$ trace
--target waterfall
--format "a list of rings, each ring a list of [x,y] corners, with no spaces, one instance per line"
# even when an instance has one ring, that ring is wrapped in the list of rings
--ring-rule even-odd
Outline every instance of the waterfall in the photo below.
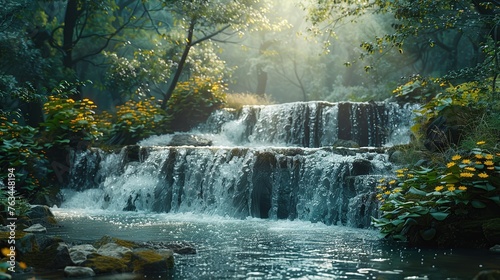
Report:
[[[405,140],[411,109],[388,103],[343,103],[307,102],[265,106],[246,106],[240,112],[225,110],[215,112],[205,124],[197,128],[196,133],[212,137],[216,145],[208,147],[182,146],[162,146],[166,137],[156,137],[140,142],[141,146],[127,146],[117,153],[104,152],[98,149],[76,152],[72,155],[71,182],[62,192],[64,199],[62,207],[102,209],[121,211],[182,212],[201,213],[238,218],[255,217],[259,218],[301,220],[359,227],[369,227],[370,217],[377,215],[377,203],[374,198],[376,181],[392,168],[383,149],[374,147]],[[340,139],[353,141],[367,148],[336,148],[331,146]]]

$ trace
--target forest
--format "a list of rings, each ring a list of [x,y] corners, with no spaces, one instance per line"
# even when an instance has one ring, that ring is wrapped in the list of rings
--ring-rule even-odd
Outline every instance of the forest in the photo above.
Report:
[[[67,158],[71,149],[84,149],[91,146],[107,149],[133,144],[149,136],[189,130],[207,118],[213,111],[225,107],[239,108],[247,104],[267,104],[306,101],[390,101],[421,104],[413,127],[414,141],[401,149],[407,154],[405,161],[410,167],[398,171],[394,180],[381,181],[379,185],[382,216],[373,223],[386,234],[398,238],[419,233],[415,224],[421,223],[420,235],[425,241],[434,239],[436,230],[421,231],[431,223],[462,215],[473,217],[471,209],[480,209],[482,217],[493,218],[500,205],[500,94],[498,77],[500,72],[500,2],[476,0],[443,1],[369,0],[358,1],[316,0],[300,1],[246,0],[0,0],[0,173],[6,187],[8,168],[15,168],[17,180],[22,183],[17,190],[20,199],[26,203],[57,205],[57,191],[68,179]],[[9,194],[3,188],[1,197]]]

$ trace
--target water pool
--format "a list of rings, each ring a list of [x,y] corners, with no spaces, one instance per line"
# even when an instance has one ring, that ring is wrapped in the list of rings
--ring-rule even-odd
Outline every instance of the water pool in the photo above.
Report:
[[[136,241],[186,241],[194,244],[197,250],[197,255],[176,255],[176,267],[170,274],[152,276],[156,279],[471,279],[481,270],[500,269],[500,255],[484,250],[444,250],[408,248],[401,244],[391,244],[381,239],[377,231],[365,230],[299,221],[277,220],[267,220],[252,218],[242,220],[224,217],[185,213],[181,214],[160,214],[133,212],[120,212],[56,209],[52,210],[63,227],[49,230],[50,234],[60,236],[67,241],[78,243],[95,241],[105,235]],[[46,276],[39,279],[51,278]]]

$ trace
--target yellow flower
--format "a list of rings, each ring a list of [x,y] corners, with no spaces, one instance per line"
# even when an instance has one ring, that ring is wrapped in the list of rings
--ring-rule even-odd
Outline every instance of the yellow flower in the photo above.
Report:
[[[462,160],[462,163],[465,164],[470,164],[471,162],[471,160],[467,159]]]
[[[442,186],[437,186],[437,188],[436,186],[434,190],[439,192],[440,191],[445,187]]]
[[[401,188],[396,188],[392,191],[395,193],[397,193],[401,192]]]
[[[456,165],[456,163],[454,162],[450,162],[447,164],[447,168],[450,168]]]
[[[401,169],[399,169],[395,171],[397,172],[395,173],[401,173],[405,172]]]
[[[479,145],[483,145],[487,142],[484,141],[480,141],[475,144]]]
[[[459,186],[459,188],[458,189],[463,191],[467,190],[467,187],[465,186]]]
[[[473,167],[466,167],[463,169],[470,171],[475,171],[477,170]]]
[[[486,168],[489,170],[493,170],[496,168],[492,166],[490,166]]]
[[[490,160],[494,158],[495,157],[491,154],[486,154],[485,157],[486,159]]]
[[[455,160],[453,161],[461,159],[461,156],[459,155],[454,155],[452,158],[452,160]]]
[[[494,162],[490,160],[486,161],[483,163],[488,166],[493,166],[494,164]]]
[[[488,178],[489,176],[489,175],[483,172],[484,173],[480,173],[477,175],[481,178]]]
[[[451,187],[448,187],[448,191],[450,191],[450,192],[455,190],[457,189],[453,186],[449,186]]]
[[[389,191],[385,191],[384,194],[389,195],[392,193]]]
[[[480,154],[476,154],[475,156],[477,159],[481,159],[484,157]]]
[[[409,174],[407,175],[409,178],[413,178],[415,176],[413,174]]]
[[[396,182],[396,180],[392,180],[388,183],[391,184],[395,184]]]
[[[469,172],[462,172],[464,173],[460,173],[460,177],[463,177],[470,178],[474,176],[474,174]]]

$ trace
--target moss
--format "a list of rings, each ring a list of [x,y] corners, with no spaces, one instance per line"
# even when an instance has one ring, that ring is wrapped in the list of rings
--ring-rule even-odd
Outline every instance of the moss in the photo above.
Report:
[[[134,272],[153,271],[161,271],[167,269],[167,263],[164,257],[152,250],[144,250],[140,251],[134,252],[134,256],[133,258],[132,265]]]
[[[113,273],[118,273],[130,271],[130,269],[125,260],[112,257],[105,256],[99,255],[94,255],[81,264],[83,266],[88,267],[93,269],[96,274]]]
[[[99,240],[94,243],[94,247],[97,248],[98,248],[108,243],[115,243],[118,245],[132,249],[140,247],[138,244],[132,241],[129,241],[116,238],[108,236],[104,236]]]

